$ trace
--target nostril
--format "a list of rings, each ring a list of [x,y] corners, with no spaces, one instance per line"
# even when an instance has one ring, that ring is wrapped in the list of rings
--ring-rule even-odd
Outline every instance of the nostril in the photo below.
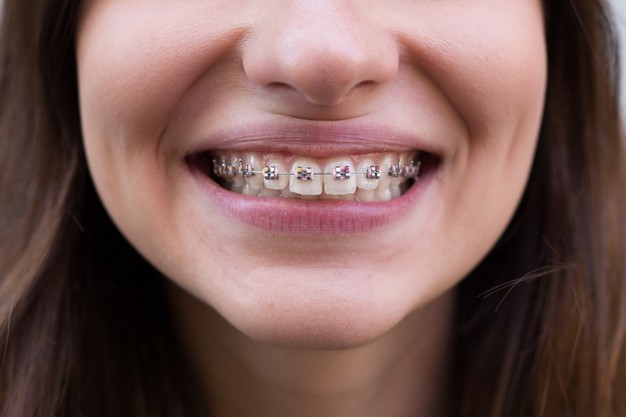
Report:
[[[336,105],[354,90],[384,84],[396,76],[399,64],[399,52],[397,43],[391,34],[385,32],[356,9],[336,6],[328,8],[325,19],[311,19],[311,11],[302,5],[297,9],[288,9],[283,12],[283,25],[275,25],[279,17],[274,15],[267,22],[259,21],[244,44],[242,52],[244,70],[248,79],[258,85],[278,91],[288,88],[297,92],[308,101],[317,105],[326,106]],[[315,9],[316,15],[320,6],[316,5]]]
[[[271,82],[265,85],[267,89],[278,93],[296,92],[305,97],[309,103],[319,106],[335,106],[341,103],[349,95],[351,91],[357,88],[362,89],[373,87],[376,83],[372,81],[365,81],[355,86],[351,86],[345,90],[334,87],[338,84],[329,79],[325,85],[325,88],[313,88],[307,89],[295,87],[287,83],[281,82]],[[322,85],[322,82],[317,82],[316,85]]]
[[[294,90],[294,87],[284,82],[270,82],[266,84],[269,89],[276,90]]]

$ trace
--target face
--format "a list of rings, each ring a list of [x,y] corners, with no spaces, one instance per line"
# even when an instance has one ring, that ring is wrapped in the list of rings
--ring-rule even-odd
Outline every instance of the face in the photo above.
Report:
[[[346,347],[362,344],[385,333],[408,315],[452,289],[489,252],[513,215],[526,183],[536,143],[546,81],[546,60],[540,0],[360,1],[246,0],[242,1],[90,0],[84,5],[78,29],[77,56],[84,142],[91,174],[106,209],[127,239],[168,278],[215,310],[236,327],[254,339],[299,347]]]

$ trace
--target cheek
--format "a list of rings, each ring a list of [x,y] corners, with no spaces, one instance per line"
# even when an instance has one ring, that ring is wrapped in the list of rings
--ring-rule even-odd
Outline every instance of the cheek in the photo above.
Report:
[[[109,136],[156,138],[163,132],[172,111],[176,104],[194,82],[240,39],[242,33],[229,25],[229,9],[216,14],[215,8],[191,4],[182,6],[159,2],[144,4],[140,2],[113,0],[108,2],[94,1],[84,12],[78,30],[77,52],[81,111],[86,132],[105,133]]]
[[[467,137],[461,142],[453,159],[449,161],[450,173],[444,177],[447,203],[436,220],[452,239],[441,241],[442,254],[451,246],[457,246],[458,264],[480,260],[497,240],[512,216],[523,193],[532,162],[542,116],[547,74],[547,64],[542,13],[539,1],[516,1],[498,2],[477,0],[465,8],[460,1],[450,3],[450,9],[444,19],[439,15],[438,23],[426,26],[428,21],[437,21],[434,16],[425,16],[421,32],[407,41],[410,55],[417,58],[413,63],[433,81],[456,113],[456,118],[464,125]]]
[[[443,5],[435,4],[416,7],[423,11],[407,14],[419,17],[416,22],[401,21],[402,27],[413,27],[414,31],[400,33],[407,48],[407,56],[412,65],[427,74],[447,98],[467,127],[472,138],[486,138],[502,134],[505,127],[511,132],[521,123],[536,123],[542,111],[543,93],[545,87],[547,66],[542,9],[538,0],[497,2],[490,0],[477,0],[471,2],[453,1]]]
[[[512,211],[523,190],[533,157],[542,115],[547,76],[547,61],[541,5],[539,1],[522,1],[494,2],[477,0],[478,4],[485,3],[485,8],[471,6],[448,15],[445,25],[436,26],[427,43],[419,44],[423,58],[422,65],[455,109],[459,118],[464,122],[468,138],[460,148],[456,163],[465,167],[464,175],[475,180],[462,182],[466,190],[458,190],[459,199],[466,199],[469,204],[478,194],[486,201],[498,202]],[[484,203],[474,201],[474,205],[485,207]]]
[[[542,113],[547,69],[546,49],[541,9],[537,1],[510,1],[499,4],[489,10],[472,9],[454,16],[464,16],[459,22],[452,19],[446,31],[438,33],[440,39],[431,46],[435,49],[446,49],[446,54],[437,54],[439,59],[431,61],[431,73],[438,78],[441,89],[448,96],[467,125],[471,139],[477,141],[493,141],[501,143],[505,138],[521,135],[532,137]],[[483,143],[490,146],[498,143]]]
[[[167,199],[171,197],[171,184],[175,181],[170,168],[172,155],[163,152],[161,138],[167,130],[172,111],[191,86],[240,39],[240,33],[228,24],[232,11],[220,5],[218,0],[212,8],[197,4],[173,5],[168,2],[139,2],[131,0],[96,0],[87,4],[81,16],[77,34],[77,58],[80,108],[86,154],[93,180],[108,211],[130,240],[143,234],[142,230],[155,230],[154,225],[146,225],[148,212],[166,226],[172,216],[168,211]],[[224,12],[215,13],[216,7]]]

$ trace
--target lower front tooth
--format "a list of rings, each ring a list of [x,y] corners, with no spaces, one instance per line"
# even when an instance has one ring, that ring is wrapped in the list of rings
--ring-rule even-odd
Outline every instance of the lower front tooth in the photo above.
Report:
[[[323,192],[320,197],[321,200],[338,200],[342,197],[340,195],[330,194]]]
[[[357,201],[375,201],[377,200],[376,195],[376,191],[374,190],[358,189],[355,196]]]
[[[253,188],[250,184],[244,184],[241,191],[242,194],[252,196],[259,196],[261,190]]]
[[[283,188],[285,189],[280,190],[280,197],[285,198],[299,198],[299,194],[291,192],[288,188]]]
[[[386,186],[386,187],[375,190],[376,199],[380,201],[388,201],[392,199],[392,195],[391,190],[389,186]]]
[[[230,184],[230,190],[234,192],[241,193],[245,184],[243,183],[234,183],[234,182]]]
[[[346,194],[342,195],[338,194],[329,194],[323,193],[319,196],[321,200],[333,200],[350,201],[354,201],[355,199],[355,194]]]
[[[354,201],[355,199],[355,194],[346,194],[344,195],[339,195],[339,199],[345,201]]]
[[[306,158],[295,160],[292,166],[291,171],[292,174],[289,180],[289,191],[302,195],[320,195],[322,192],[322,176],[318,175],[313,175],[309,176],[305,174],[298,178],[297,172],[299,167],[303,172],[310,169],[312,173],[318,173],[322,172],[319,165],[314,160]]]
[[[269,188],[262,187],[259,195],[261,197],[280,197],[281,193],[281,191],[279,190],[267,189]]]

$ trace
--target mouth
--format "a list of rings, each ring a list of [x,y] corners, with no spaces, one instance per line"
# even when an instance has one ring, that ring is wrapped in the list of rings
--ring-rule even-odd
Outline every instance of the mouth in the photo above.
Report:
[[[444,155],[449,152],[442,141],[434,141],[377,126],[325,125],[300,125],[280,127],[263,125],[221,132],[185,154],[184,161],[201,195],[205,196],[210,211],[233,221],[238,228],[248,226],[284,236],[342,235],[371,232],[387,225],[405,228],[407,216],[424,220],[437,198],[439,187],[433,187],[444,165]]]
[[[417,183],[431,176],[439,164],[439,158],[434,154],[424,151],[416,150],[362,153],[354,155],[338,155],[323,158],[282,152],[272,152],[268,153],[241,151],[218,150],[199,152],[188,157],[188,164],[225,190],[238,194],[260,198],[272,198],[314,200],[335,200],[359,202],[386,202],[400,198]]]

